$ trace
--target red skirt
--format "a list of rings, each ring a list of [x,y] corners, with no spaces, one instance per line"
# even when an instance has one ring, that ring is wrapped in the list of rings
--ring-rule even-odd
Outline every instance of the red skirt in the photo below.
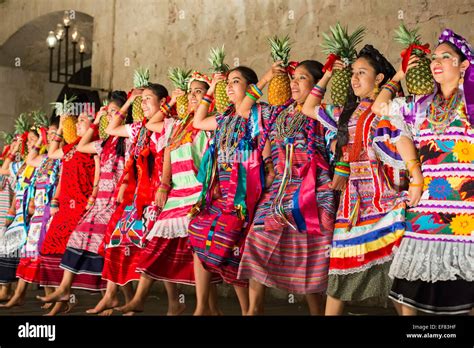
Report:
[[[40,257],[39,256],[35,257],[30,257],[20,258],[19,264],[17,268],[16,277],[21,279],[28,283],[40,283]]]
[[[176,238],[166,238],[154,237],[149,241],[143,250],[138,264],[137,271],[144,273],[154,279],[190,285],[195,285],[193,258],[193,254],[188,244],[188,237]]]
[[[136,281],[140,279],[140,273],[137,272],[136,268],[142,252],[142,249],[132,245],[130,246],[126,246],[110,247],[105,250],[105,257],[104,266],[102,274],[102,279],[112,282],[121,286],[123,286],[131,281]]]
[[[62,281],[64,270],[60,266],[63,255],[40,255],[40,261],[41,265],[40,270],[40,286],[58,287]],[[75,274],[74,280],[72,284],[72,288],[94,291],[106,290],[106,283],[100,276],[88,274]]]

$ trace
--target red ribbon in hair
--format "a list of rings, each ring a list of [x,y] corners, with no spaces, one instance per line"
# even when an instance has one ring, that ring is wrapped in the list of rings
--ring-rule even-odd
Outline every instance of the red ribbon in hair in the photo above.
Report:
[[[4,148],[2,155],[1,154],[0,158],[4,159],[2,158],[6,158],[5,157],[9,151],[11,147],[11,145],[5,145]]]
[[[424,45],[420,45],[412,44],[406,49],[401,52],[402,62],[402,68],[404,72],[406,72],[408,65],[409,60],[413,50],[416,49],[420,50],[428,54],[429,53],[431,52],[429,48],[429,44],[428,43]]]
[[[49,144],[48,143],[47,130],[45,127],[40,127],[38,131],[41,135],[42,139],[42,143],[45,145]]]
[[[20,139],[21,138],[22,145],[21,150],[21,155],[23,155],[25,151],[25,147],[28,137],[28,135],[29,131],[25,131],[22,135],[21,133]]]
[[[328,56],[327,60],[322,69],[323,73],[327,71],[332,71],[333,66],[336,61],[337,60],[341,58],[337,55],[333,53],[332,53]]]
[[[299,62],[295,61],[290,61],[287,66],[286,68],[286,72],[292,76],[293,76],[295,71],[299,64]]]

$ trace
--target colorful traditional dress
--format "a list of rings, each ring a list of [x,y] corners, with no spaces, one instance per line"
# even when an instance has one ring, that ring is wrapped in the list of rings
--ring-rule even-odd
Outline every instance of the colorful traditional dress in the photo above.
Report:
[[[164,132],[159,134],[150,132],[145,128],[145,121],[137,122],[126,126],[129,135],[129,139],[132,144],[130,157],[126,164],[123,176],[127,176],[128,184],[123,203],[114,212],[107,228],[106,236],[104,240],[105,250],[105,260],[102,277],[104,279],[123,286],[130,281],[139,280],[140,274],[136,270],[143,246],[143,241],[145,234],[143,220],[148,208],[153,202],[155,193],[159,185],[163,161],[163,151],[169,135]],[[172,127],[168,127],[170,132]]]
[[[262,107],[255,104],[248,120],[235,115],[234,107],[230,106],[224,113],[216,115],[217,127],[214,138],[204,156],[198,177],[203,183],[203,190],[197,206],[200,211],[190,222],[188,232],[191,245],[205,268],[211,272],[219,274],[226,282],[239,286],[247,286],[249,281],[237,279],[237,274],[242,250],[245,240],[246,229],[252,220],[256,204],[263,189],[263,169],[261,155],[264,143],[260,142],[259,136],[263,133],[262,118]]]
[[[6,224],[7,220],[6,217],[11,206],[13,196],[12,181],[9,175],[0,175],[0,236],[3,235],[6,229]]]
[[[30,223],[27,240],[21,251],[21,257],[16,276],[25,281],[31,283],[39,283],[40,279],[40,261],[39,252],[43,243],[50,220],[50,202],[53,196],[57,184],[60,160],[50,159],[45,155],[40,165],[36,170],[33,180],[27,192],[28,200],[34,200],[34,212],[31,218]],[[29,206],[27,201],[26,206]]]
[[[100,174],[96,199],[93,206],[86,212],[70,237],[68,243],[66,251],[61,262],[61,268],[69,271],[75,274],[89,274],[94,281],[88,285],[87,290],[100,290],[106,287],[105,281],[101,281],[104,259],[98,252],[104,237],[107,226],[116,207],[116,203],[117,185],[123,173],[124,167],[124,156],[116,155],[117,147],[118,137],[109,137],[105,142],[98,140],[92,143],[96,152],[100,158]]]
[[[320,123],[305,116],[296,109],[296,102],[291,100],[283,108],[279,108],[271,113],[263,113],[266,125],[269,129],[269,137],[271,144],[273,161],[276,175],[271,187],[262,197],[257,208],[254,221],[247,236],[239,271],[239,279],[252,279],[269,287],[274,287],[301,294],[326,292],[329,262],[328,251],[331,244],[336,207],[335,193],[328,186],[332,176],[329,164],[329,156],[325,141],[325,133]]]
[[[0,283],[7,283],[16,281],[16,271],[19,261],[20,255],[20,251],[26,241],[29,225],[28,212],[28,208],[25,204],[25,194],[30,184],[34,174],[35,168],[27,165],[24,161],[11,163],[10,168],[11,175],[15,180],[15,198],[15,216],[13,222],[9,225],[0,239]]]
[[[95,169],[95,163],[92,155],[88,154],[84,154],[77,151],[77,145],[80,139],[77,139],[74,143],[64,146],[63,149],[64,156],[62,160],[59,188],[59,210],[51,220],[50,225],[47,231],[40,253],[40,284],[43,286],[59,286],[63,276],[63,271],[60,267],[60,263],[65,251],[70,236],[76,227],[79,221],[85,212],[87,201],[90,197],[92,193]],[[73,286],[80,288],[90,283],[90,276],[86,275],[80,275],[74,279]]]
[[[390,296],[393,300],[429,313],[451,314],[468,313],[474,305],[474,128],[467,118],[463,92],[459,89],[448,102],[438,93],[421,97],[396,98],[392,101],[390,113],[390,124],[395,126],[395,131],[413,138],[419,152],[424,180],[424,190],[419,204],[407,211],[407,229],[390,270],[390,276],[395,277]]]
[[[385,304],[392,283],[388,275],[389,269],[396,247],[400,242],[405,229],[405,221],[406,191],[402,191],[406,184],[404,165],[394,145],[385,151],[375,144],[374,137],[383,135],[376,134],[380,118],[370,111],[372,100],[362,100],[351,117],[348,124],[349,139],[347,145],[343,147],[343,161],[350,163],[350,174],[345,189],[342,193],[337,213],[332,246],[330,254],[329,279],[327,294],[342,301],[361,301],[371,298]],[[328,131],[327,137],[332,139],[336,136],[337,126],[336,122],[341,110],[330,105],[322,105],[319,109],[318,118]]]
[[[208,139],[206,133],[193,127],[193,114],[189,114],[186,118],[175,123],[170,119],[166,119],[164,127],[174,127],[170,140],[171,171],[172,175],[171,182],[171,189],[168,195],[166,203],[148,235],[146,247],[143,249],[137,270],[146,274],[154,279],[186,284],[194,284],[193,254],[188,244],[188,227],[190,219],[188,214],[200,196],[202,185],[197,179],[197,175],[203,154],[207,147]]]

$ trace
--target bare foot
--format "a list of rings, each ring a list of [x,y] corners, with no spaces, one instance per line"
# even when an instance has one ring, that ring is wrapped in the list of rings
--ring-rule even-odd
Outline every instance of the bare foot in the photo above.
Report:
[[[168,309],[167,316],[177,316],[181,314],[185,311],[186,307],[185,304],[181,303],[179,303],[175,305],[171,305]]]
[[[112,309],[118,306],[119,305],[119,301],[117,297],[117,296],[112,297],[105,295],[99,302],[96,306],[92,309],[87,310],[86,313],[91,314],[98,314],[106,310]]]
[[[213,314],[209,308],[205,309],[200,308],[196,308],[196,309],[193,314],[193,316],[208,316],[213,315]]]
[[[47,310],[50,309],[53,304],[54,303],[44,303],[41,307],[41,309]]]
[[[218,308],[219,309],[214,309],[210,311],[211,314],[209,315],[216,316],[222,316],[225,314],[221,311],[223,310],[221,310]]]
[[[60,288],[57,288],[54,292],[48,295],[44,296],[36,296],[37,299],[43,302],[49,303],[56,302],[68,302],[70,297],[70,293],[65,291]]]
[[[43,315],[46,316],[55,316],[63,312],[67,309],[67,304],[64,302],[56,302],[53,307],[51,311]]]
[[[4,302],[8,301],[13,297],[13,293],[9,290],[8,289],[6,290],[2,290],[0,293],[0,302]]]
[[[24,303],[24,298],[21,297],[23,296],[14,296],[5,304],[0,304],[0,308],[9,309],[16,306],[22,306]]]
[[[115,309],[107,309],[105,310],[104,310],[99,313],[98,312],[98,316],[111,316],[113,314],[114,310]]]
[[[125,314],[129,315],[130,312],[134,312],[135,313],[144,311],[144,302],[142,301],[132,299],[131,301],[123,306],[118,308],[118,310]]]

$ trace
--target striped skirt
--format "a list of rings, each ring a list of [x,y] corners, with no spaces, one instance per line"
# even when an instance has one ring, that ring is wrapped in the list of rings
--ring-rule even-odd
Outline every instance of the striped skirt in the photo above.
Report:
[[[41,265],[40,270],[40,286],[58,287],[63,279],[64,270],[60,266],[63,255],[40,255],[40,261]],[[76,274],[71,288],[94,291],[105,290],[106,288],[106,283],[101,278],[94,275],[86,274]]]
[[[292,293],[305,294],[325,292],[327,287],[329,262],[328,252],[331,243],[335,212],[333,192],[327,191],[318,192],[317,196],[318,202],[324,201],[330,203],[318,209],[321,235],[301,232],[275,220],[271,209],[271,205],[273,201],[271,192],[265,194],[257,210],[254,221],[248,233],[239,270],[239,279],[252,279],[268,287],[278,288]],[[290,192],[295,192],[289,187],[288,196],[283,205],[286,213],[290,211]],[[285,214],[294,225],[293,218],[291,214]]]

